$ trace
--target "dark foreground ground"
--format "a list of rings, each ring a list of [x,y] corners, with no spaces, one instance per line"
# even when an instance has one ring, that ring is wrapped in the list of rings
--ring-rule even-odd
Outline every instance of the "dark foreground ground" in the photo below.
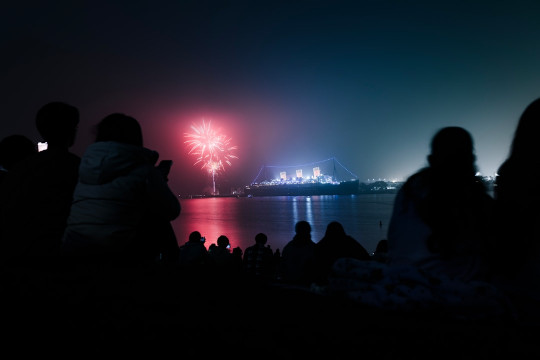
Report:
[[[258,287],[239,280],[202,277],[195,278],[159,267],[150,271],[83,272],[39,271],[20,268],[2,271],[2,350],[19,358],[59,356],[82,357],[134,356],[208,358],[219,356],[233,356],[243,358],[308,358],[312,357],[390,359],[447,359],[539,358],[539,328],[534,325],[503,319],[462,320],[445,316],[443,311],[407,313],[375,309],[332,297],[318,295],[302,289],[290,288],[275,284]]]

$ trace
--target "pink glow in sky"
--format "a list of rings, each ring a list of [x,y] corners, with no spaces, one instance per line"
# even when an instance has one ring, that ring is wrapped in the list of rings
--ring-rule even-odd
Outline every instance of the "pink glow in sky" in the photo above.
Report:
[[[0,137],[17,133],[42,142],[33,122],[38,109],[49,101],[64,101],[77,107],[82,115],[73,152],[80,156],[94,140],[94,125],[110,113],[121,112],[138,119],[142,126],[145,146],[160,153],[160,159],[173,159],[169,185],[178,194],[199,194],[208,182],[209,173],[192,164],[203,154],[191,156],[186,149],[184,133],[194,131],[189,127],[203,118],[232,138],[242,156],[224,167],[215,182],[221,193],[250,184],[262,166],[305,164],[335,157],[364,182],[370,179],[405,179],[427,163],[430,138],[443,126],[463,126],[474,138],[478,169],[484,175],[494,175],[507,156],[518,118],[527,105],[540,95],[538,83],[540,76],[540,47],[538,42],[540,2],[531,0],[514,2],[452,1],[411,2],[395,1],[271,1],[267,2],[191,1],[169,2],[158,5],[152,1],[128,2],[10,2],[3,9],[4,54],[0,61],[4,75],[0,92],[3,101]],[[200,166],[208,163],[202,156]]]

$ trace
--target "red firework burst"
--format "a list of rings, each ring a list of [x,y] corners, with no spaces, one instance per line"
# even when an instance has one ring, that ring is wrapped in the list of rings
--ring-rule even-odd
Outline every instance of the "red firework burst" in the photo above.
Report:
[[[185,133],[184,135],[188,140],[185,141],[189,148],[188,154],[196,157],[195,165],[202,164],[201,168],[206,170],[214,175],[215,173],[225,170],[225,165],[231,166],[231,160],[239,158],[233,152],[237,150],[237,146],[231,144],[231,138],[223,134],[218,130],[213,129],[210,121],[206,122],[203,118],[201,125],[191,124],[192,133]]]

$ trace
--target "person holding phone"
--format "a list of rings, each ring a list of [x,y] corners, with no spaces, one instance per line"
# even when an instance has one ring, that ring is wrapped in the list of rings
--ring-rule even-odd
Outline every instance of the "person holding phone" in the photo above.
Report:
[[[204,244],[205,243],[204,238],[199,231],[194,231],[190,233],[188,241],[183,244],[179,249],[178,263],[180,268],[194,279],[197,279],[206,274],[209,267],[209,254],[207,249]]]
[[[178,247],[170,222],[180,215],[181,206],[177,196],[172,192],[162,171],[155,165],[159,157],[157,152],[143,147],[143,137],[141,127],[136,119],[121,113],[115,113],[104,118],[96,127],[96,141],[88,147],[82,158],[78,181],[74,194],[74,199],[63,238],[62,255],[75,257],[83,262],[129,266],[148,265],[165,253],[174,260],[177,255]]]
[[[216,284],[217,285],[227,286],[239,278],[242,270],[241,265],[238,261],[236,255],[233,255],[231,251],[231,245],[228,237],[224,235],[220,235],[217,240],[217,245],[213,250],[209,252],[210,264],[212,272],[212,277]]]

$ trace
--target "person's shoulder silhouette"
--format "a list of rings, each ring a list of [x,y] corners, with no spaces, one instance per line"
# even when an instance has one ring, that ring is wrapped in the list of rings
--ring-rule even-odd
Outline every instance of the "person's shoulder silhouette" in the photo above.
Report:
[[[15,134],[4,137],[0,142],[0,184],[10,170],[14,169],[18,165],[24,160],[37,153],[38,151],[35,143],[31,141],[28,137],[18,134]]]
[[[372,259],[379,262],[385,263],[387,262],[388,248],[388,243],[387,239],[382,239],[378,241],[378,242],[375,250],[371,256]]]
[[[327,226],[324,237],[315,245],[316,249],[326,252],[331,258],[344,257],[349,257],[361,260],[369,260],[369,254],[365,248],[359,242],[349,235],[346,232],[342,224],[337,221],[332,221]]]
[[[340,258],[352,258],[360,260],[371,260],[370,256],[366,249],[356,240],[345,232],[343,225],[337,221],[332,221],[327,226],[324,237],[318,242],[315,245],[314,271],[316,274],[316,281],[320,283],[325,283],[331,271],[331,267],[336,260]]]
[[[540,137],[540,97],[528,105],[521,115],[514,133],[512,141],[509,155],[498,169],[494,191],[495,198],[500,202],[505,201],[516,201],[521,198],[523,202],[528,202],[531,197],[521,197],[521,183],[525,174],[534,178],[540,174],[540,149],[538,146],[538,141]]]

